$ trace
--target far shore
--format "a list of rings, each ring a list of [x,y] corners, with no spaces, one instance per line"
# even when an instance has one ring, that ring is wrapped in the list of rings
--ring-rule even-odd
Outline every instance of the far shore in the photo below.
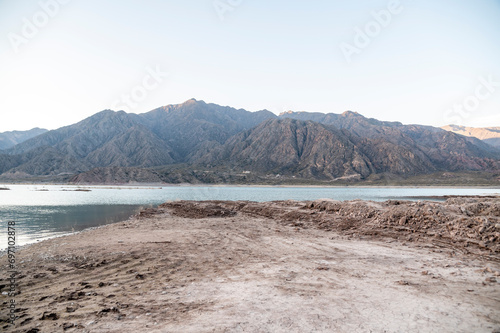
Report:
[[[278,185],[262,184],[203,184],[181,183],[177,184],[171,183],[129,183],[109,184],[105,183],[87,184],[59,183],[55,182],[51,183],[31,183],[27,182],[15,183],[10,183],[0,182],[0,186],[24,185],[37,186],[65,186],[85,188],[90,188],[95,187],[100,188],[104,187],[115,188],[128,188],[163,187],[244,187],[267,188],[274,188],[278,187],[287,188],[473,188],[500,189],[500,185],[424,185],[359,185],[355,184],[349,185],[342,185],[328,184],[320,185],[316,184],[308,185],[301,184],[299,185],[277,184]]]

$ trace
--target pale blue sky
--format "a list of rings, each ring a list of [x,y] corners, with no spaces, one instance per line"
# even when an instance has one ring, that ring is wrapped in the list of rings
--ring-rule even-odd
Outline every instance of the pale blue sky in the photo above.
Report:
[[[125,109],[130,112],[141,113],[163,105],[180,103],[191,98],[253,111],[265,109],[278,113],[289,110],[339,113],[350,109],[372,118],[438,126],[453,122],[474,126],[500,126],[500,0],[401,0],[385,27],[376,22],[372,12],[387,11],[392,1],[334,0],[298,1],[240,0],[110,0],[0,0],[0,131],[28,129],[37,126],[52,129],[73,123],[104,109]],[[355,44],[356,29],[375,28],[368,46]],[[347,43],[358,49],[348,62],[340,47]],[[156,81],[148,74],[155,69],[167,74]],[[221,18],[213,4],[230,6]],[[58,8],[49,6],[53,13],[45,13],[40,4],[58,3]],[[25,27],[32,23],[40,26],[34,33]],[[128,101],[124,95],[137,96]],[[456,104],[464,110],[453,109]]]

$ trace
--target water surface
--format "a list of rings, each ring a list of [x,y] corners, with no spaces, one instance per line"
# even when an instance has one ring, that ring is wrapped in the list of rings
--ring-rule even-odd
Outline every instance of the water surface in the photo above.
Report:
[[[0,249],[7,247],[7,221],[16,221],[16,235],[17,245],[22,245],[43,239],[127,219],[142,207],[154,206],[170,200],[241,200],[264,201],[293,199],[298,200],[311,200],[325,198],[340,200],[350,200],[357,199],[381,201],[391,199],[407,199],[416,200],[428,197],[450,195],[477,195],[500,194],[500,189],[484,188],[441,188],[419,187],[312,187],[248,186],[169,186],[161,187],[131,186],[79,186],[57,185],[0,185],[11,189],[0,191]]]

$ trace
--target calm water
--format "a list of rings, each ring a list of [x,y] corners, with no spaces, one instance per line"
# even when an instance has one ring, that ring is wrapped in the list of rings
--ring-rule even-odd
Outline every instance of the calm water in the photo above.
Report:
[[[16,244],[22,245],[39,240],[88,228],[124,220],[138,211],[141,207],[154,206],[170,200],[242,200],[263,201],[293,199],[298,200],[311,200],[325,198],[340,200],[362,199],[380,201],[398,198],[406,198],[417,199],[431,196],[500,194],[500,189],[465,188],[371,188],[349,187],[247,187],[225,186],[173,186],[163,187],[95,186],[23,185],[0,185],[0,187],[7,187],[11,190],[0,190],[0,249],[7,247],[7,221],[16,221]],[[84,189],[91,191],[74,191]]]

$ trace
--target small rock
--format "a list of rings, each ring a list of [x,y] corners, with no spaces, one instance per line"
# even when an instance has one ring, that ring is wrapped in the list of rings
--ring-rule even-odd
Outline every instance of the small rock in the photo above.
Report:
[[[54,313],[44,312],[40,320],[57,320],[59,319],[59,315],[56,313]]]
[[[75,324],[71,323],[63,323],[62,328],[64,329],[62,330],[67,330],[71,328],[75,327]]]
[[[403,216],[399,221],[399,225],[401,225],[401,226],[406,224],[407,221],[406,216]]]
[[[482,269],[481,272],[483,273],[490,272],[488,273],[493,273],[493,271],[490,267],[486,267]]]
[[[57,268],[53,267],[49,267],[48,269],[47,267],[47,270],[52,272],[53,274],[57,274],[58,272]]]
[[[34,318],[30,317],[28,318],[27,318],[20,323],[21,326],[23,326],[27,324],[33,320],[33,319]]]

